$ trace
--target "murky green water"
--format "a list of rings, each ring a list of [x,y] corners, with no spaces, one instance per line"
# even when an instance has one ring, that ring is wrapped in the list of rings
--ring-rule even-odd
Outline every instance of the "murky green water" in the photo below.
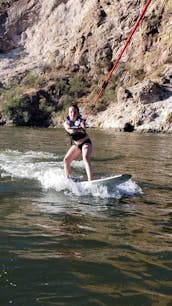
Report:
[[[94,145],[92,158],[95,177],[107,176],[112,174],[127,173],[132,174],[132,180],[120,187],[114,192],[110,194],[103,189],[93,190],[89,193],[66,182],[63,173],[63,157],[69,144],[63,130],[53,129],[5,128],[1,126],[0,131],[1,146],[0,151],[0,243],[1,247],[0,258],[0,305],[4,306],[11,305],[21,306],[78,305],[94,306],[99,305],[120,305],[168,306],[172,305],[172,226],[171,222],[172,214],[172,135],[161,135],[116,133],[112,130],[89,130]],[[73,174],[85,175],[82,161],[78,161],[73,164]]]

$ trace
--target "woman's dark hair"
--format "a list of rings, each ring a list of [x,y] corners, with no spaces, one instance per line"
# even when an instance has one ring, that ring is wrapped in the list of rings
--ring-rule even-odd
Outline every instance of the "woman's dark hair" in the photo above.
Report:
[[[80,111],[79,110],[79,106],[78,108],[77,104],[72,104],[68,107],[74,107],[78,112],[79,117],[81,117]]]
[[[78,108],[77,104],[73,104],[70,106],[73,106],[78,112],[79,114],[79,106]]]

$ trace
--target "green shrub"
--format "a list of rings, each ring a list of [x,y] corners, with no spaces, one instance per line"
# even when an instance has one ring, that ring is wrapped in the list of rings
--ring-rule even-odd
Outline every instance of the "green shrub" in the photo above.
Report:
[[[60,99],[58,103],[58,107],[60,111],[65,110],[66,110],[69,105],[73,102],[73,97],[69,96],[71,95],[64,94],[66,95],[63,95]]]
[[[0,0],[0,5],[3,3],[8,3],[10,4],[17,1],[15,0]]]
[[[27,88],[33,87],[35,88],[40,86],[43,82],[43,78],[36,74],[34,74],[30,72],[28,73],[24,76],[24,77],[21,82],[21,87],[22,85]]]
[[[69,94],[75,98],[79,98],[83,96],[86,92],[86,88],[88,84],[87,84],[86,80],[83,76],[79,75],[78,75],[74,76],[74,77],[70,79],[69,84]]]
[[[13,111],[15,108],[19,108],[20,109],[24,107],[24,101],[22,99],[18,98],[9,98],[9,100],[5,103],[2,105],[2,110],[7,117],[8,115],[9,119],[12,115],[13,113]]]
[[[110,103],[113,102],[114,102],[115,96],[116,98],[116,93],[114,88],[110,87],[109,88],[107,87],[104,92],[103,94],[98,101],[95,106],[95,111],[98,112],[106,110]]]
[[[8,103],[3,104],[2,109],[3,113],[10,119],[13,119],[14,123],[19,123],[19,122],[23,125],[27,125],[30,119],[30,113],[28,107],[28,101],[26,101],[21,98],[17,98],[13,99],[9,99]]]

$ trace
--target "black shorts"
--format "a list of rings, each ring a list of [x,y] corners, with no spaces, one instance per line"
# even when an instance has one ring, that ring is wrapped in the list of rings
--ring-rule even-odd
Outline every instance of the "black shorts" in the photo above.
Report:
[[[84,144],[92,144],[91,140],[89,138],[87,139],[82,143],[76,146],[81,150],[82,152],[82,148]]]

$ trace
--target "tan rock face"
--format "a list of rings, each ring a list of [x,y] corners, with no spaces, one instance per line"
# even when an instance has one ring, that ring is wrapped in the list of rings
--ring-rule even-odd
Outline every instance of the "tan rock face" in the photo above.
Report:
[[[54,65],[56,68],[74,72],[78,71],[86,72],[95,78],[99,72],[107,74],[116,59],[143,7],[143,1],[126,0],[121,1],[113,0],[17,0],[9,7],[5,4],[0,10],[0,79],[2,83],[6,83],[15,76],[28,70],[40,69],[46,64]],[[114,109],[103,125],[109,126],[120,127],[130,118],[128,109],[132,115],[132,123],[140,127],[145,121],[145,114],[149,115],[145,108],[154,102],[158,104],[158,99],[162,102],[166,94],[155,81],[159,76],[170,88],[172,81],[171,73],[172,53],[172,11],[171,0],[157,2],[152,1],[140,25],[132,39],[122,58],[122,65],[127,70],[121,81],[122,88],[118,93],[118,107]],[[153,116],[153,106],[150,116],[152,121],[158,118]],[[163,116],[169,118],[171,111],[169,102],[169,112]],[[126,110],[126,117],[119,115]],[[132,112],[133,104],[138,106]],[[170,93],[166,98],[171,99]],[[139,82],[145,79],[150,81]]]
[[[86,70],[95,72],[97,66],[104,69],[108,69],[114,61],[128,36],[143,6],[142,1],[137,1],[137,6],[130,0],[121,1],[113,0],[108,1],[86,0],[67,0],[55,1],[43,0],[39,1],[35,0],[19,0],[1,14],[1,36],[0,45],[3,52],[6,53],[15,48],[21,48],[20,55],[23,59],[23,66],[28,62],[35,65],[35,61],[41,64],[54,62],[58,68],[62,66],[69,69],[74,65],[79,65],[79,67]],[[172,51],[172,44],[169,39],[171,34],[172,20],[170,1],[166,1],[166,5],[162,0],[161,4],[156,4],[152,2],[138,30],[133,37],[130,47],[126,51],[122,61],[142,67],[147,71],[152,70],[152,66],[157,66],[157,61],[161,64],[166,61]]]

